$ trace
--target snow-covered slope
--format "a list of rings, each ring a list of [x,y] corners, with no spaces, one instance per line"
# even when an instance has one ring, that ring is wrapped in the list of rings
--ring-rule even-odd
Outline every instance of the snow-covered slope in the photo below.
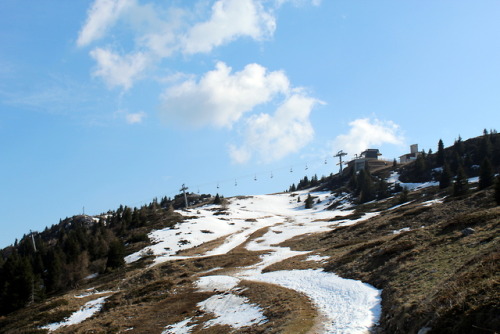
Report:
[[[225,324],[237,328],[267,321],[257,305],[252,305],[245,299],[233,293],[240,280],[260,281],[279,285],[306,294],[316,306],[326,320],[323,324],[324,333],[364,333],[380,318],[380,291],[365,283],[341,278],[334,274],[316,270],[302,270],[282,271],[263,273],[263,269],[288,258],[308,253],[295,251],[277,245],[296,236],[333,230],[338,225],[351,224],[364,219],[328,221],[332,218],[352,214],[347,196],[335,197],[328,192],[316,192],[311,194],[314,198],[315,206],[311,209],[303,208],[308,192],[300,192],[293,194],[279,194],[230,199],[225,207],[210,205],[181,213],[192,218],[185,222],[177,224],[174,228],[154,231],[149,235],[154,244],[125,258],[129,264],[146,255],[155,255],[155,264],[185,257],[177,256],[178,252],[223,237],[223,242],[213,249],[191,257],[200,257],[224,254],[245,243],[245,247],[250,251],[266,251],[257,265],[243,268],[229,276],[216,275],[203,277],[198,284],[201,290],[209,288],[220,293],[199,304],[200,309],[213,314],[217,317],[205,326],[216,324]],[[181,322],[167,327],[164,333],[190,333],[192,319],[186,319]],[[269,228],[264,235],[256,239],[249,240],[249,236],[256,231],[265,227]],[[334,202],[338,202],[340,209],[332,211],[325,209]],[[373,217],[373,213],[364,218]]]

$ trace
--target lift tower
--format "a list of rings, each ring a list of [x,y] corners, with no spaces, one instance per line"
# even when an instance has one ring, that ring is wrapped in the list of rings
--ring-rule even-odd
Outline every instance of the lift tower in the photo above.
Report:
[[[334,157],[338,157],[339,159],[339,163],[336,165],[340,165],[339,175],[340,174],[341,174],[343,170],[343,166],[344,162],[342,161],[342,157],[347,155],[347,153],[346,153],[341,150],[335,155],[334,156]]]
[[[186,192],[187,189],[188,191],[188,187],[185,186],[185,184],[183,184],[181,189],[179,190],[183,192],[185,201],[185,206],[187,210],[188,207],[188,202]]]

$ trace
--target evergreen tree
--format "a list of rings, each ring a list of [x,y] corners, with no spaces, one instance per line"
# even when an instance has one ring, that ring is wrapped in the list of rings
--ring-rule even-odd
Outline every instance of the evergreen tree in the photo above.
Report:
[[[125,249],[123,243],[118,239],[114,240],[109,246],[109,250],[108,255],[106,267],[109,268],[118,268],[124,266],[125,262],[124,259],[125,253]]]
[[[422,182],[427,181],[428,177],[427,162],[426,164],[425,156],[426,155],[422,154],[417,157],[417,158],[415,162],[415,177],[417,182]]]
[[[481,139],[479,150],[479,161],[483,160],[486,158],[491,159],[492,151],[492,147],[491,138],[489,134],[488,136],[486,129],[485,132]]]
[[[449,165],[446,163],[445,163],[440,177],[439,184],[440,189],[444,189],[448,188],[451,184],[451,180],[452,176],[451,174]]]
[[[63,280],[64,270],[63,264],[64,262],[63,255],[59,248],[55,247],[49,249],[46,259],[47,259],[45,265],[47,269],[46,276],[46,284],[48,292],[54,292],[58,291],[63,288],[64,284]]]
[[[486,188],[492,185],[494,180],[494,175],[492,166],[490,160],[486,157],[481,165],[479,179],[479,189],[481,190]]]
[[[409,196],[409,191],[407,187],[403,187],[403,188],[398,198],[399,205],[400,204],[408,202]]]
[[[35,279],[31,265],[26,257],[20,257],[16,250],[9,257],[2,269],[2,286],[0,286],[0,307],[1,313],[7,313],[16,310],[25,306],[30,302],[33,291],[34,278]]]
[[[306,200],[305,201],[305,209],[311,209],[313,206],[313,199],[311,195],[309,194]]]
[[[218,205],[219,205],[223,202],[222,201],[218,193],[217,193],[214,199],[213,204]]]
[[[455,151],[453,154],[453,158],[451,161],[451,170],[453,173],[454,174],[458,174],[458,171],[461,166],[463,169],[463,160],[461,156]]]
[[[385,180],[381,179],[377,184],[377,199],[381,200],[382,199],[387,198],[389,195],[389,188],[387,183]]]
[[[396,168],[397,166],[397,162],[395,158],[393,161],[393,168]]]
[[[456,153],[460,156],[462,156],[464,152],[463,142],[461,137],[460,134],[458,138],[454,143],[454,149]]]
[[[438,166],[444,166],[445,162],[445,154],[443,141],[440,139],[438,143],[438,149],[436,161]]]
[[[357,180],[359,196],[360,203],[364,203],[373,200],[375,196],[374,187],[373,182],[369,173],[364,170],[361,170],[358,175]]]
[[[457,175],[454,184],[453,196],[459,196],[464,195],[468,192],[469,186],[467,177],[464,170],[462,166],[459,166]]]

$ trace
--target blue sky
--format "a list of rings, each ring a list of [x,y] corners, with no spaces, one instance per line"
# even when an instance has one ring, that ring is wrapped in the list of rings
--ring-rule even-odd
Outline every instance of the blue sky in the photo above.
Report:
[[[41,0],[34,2],[8,0],[0,2],[0,205],[0,246],[4,247],[31,230],[40,230],[77,213],[97,214],[123,205],[140,206],[155,197],[174,196],[184,182],[193,192],[220,193],[226,196],[282,191],[305,175],[327,175],[338,170],[332,155],[342,148],[352,156],[367,148],[378,148],[389,161],[407,152],[410,144],[418,143],[421,149],[436,149],[440,137],[449,146],[459,135],[465,138],[481,135],[483,128],[498,128],[500,100],[500,1],[371,1],[289,0],[202,0],[185,1],[107,0],[61,2]]]

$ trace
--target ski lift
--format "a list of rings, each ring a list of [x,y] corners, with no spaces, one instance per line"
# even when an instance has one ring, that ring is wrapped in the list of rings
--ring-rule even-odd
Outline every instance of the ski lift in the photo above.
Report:
[[[324,164],[327,164],[327,160],[325,158]]]
[[[257,178],[255,174],[254,179],[254,181],[257,181]]]
[[[293,173],[293,168],[290,168],[290,173]]]
[[[217,189],[221,188],[219,187],[219,183],[217,183]]]
[[[273,178],[273,173],[271,172],[270,178]]]
[[[305,170],[308,170],[308,165],[306,163]]]
[[[235,179],[235,186],[237,186],[237,181]]]

